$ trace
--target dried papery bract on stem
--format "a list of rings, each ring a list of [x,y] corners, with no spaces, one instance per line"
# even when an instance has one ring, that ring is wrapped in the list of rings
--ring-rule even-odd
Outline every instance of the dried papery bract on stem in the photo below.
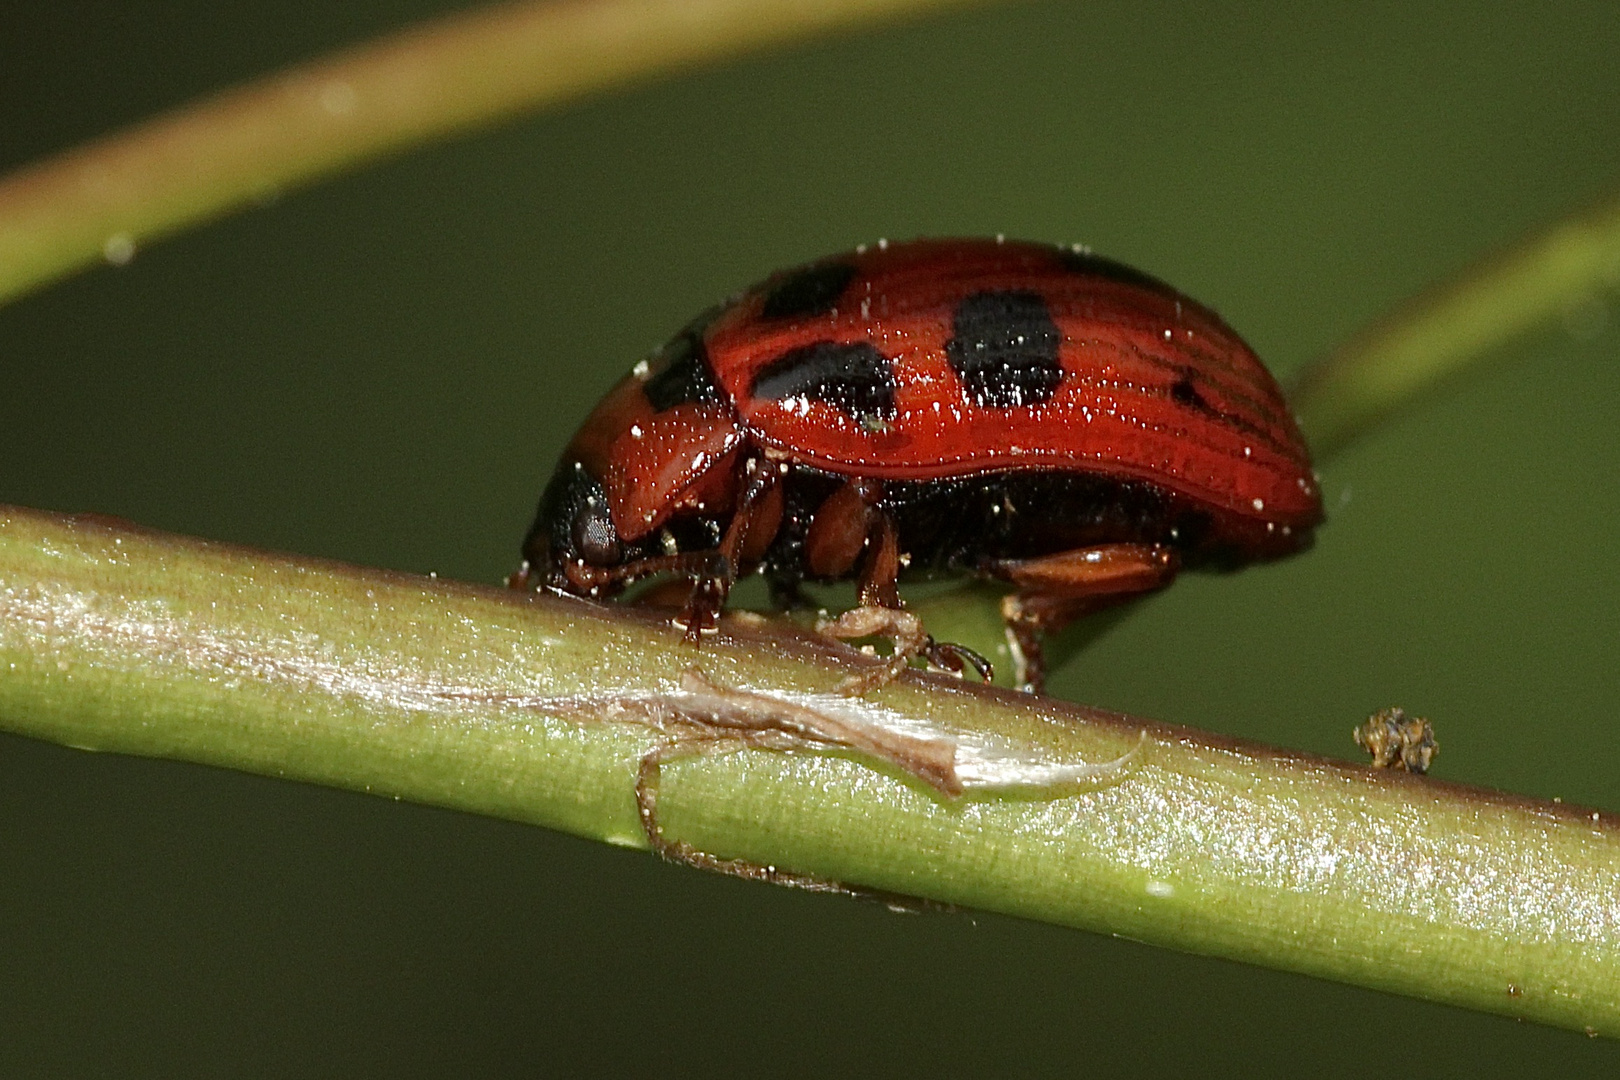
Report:
[[[741,859],[720,857],[664,835],[657,814],[662,765],[674,758],[754,749],[784,752],[809,750],[854,749],[893,764],[947,796],[961,791],[954,769],[954,747],[947,741],[912,738],[828,716],[784,700],[716,684],[695,667],[684,674],[679,696],[646,710],[649,721],[666,736],[640,757],[634,794],[642,827],[652,850],[668,861],[737,877],[814,891],[873,897],[900,907],[900,898],[855,888],[826,878]],[[616,719],[624,719],[624,711],[617,711]]]
[[[636,799],[642,825],[652,850],[671,861],[751,879],[818,890],[863,894],[867,892],[837,882],[738,859],[721,858],[664,835],[656,814],[662,765],[675,758],[755,749],[780,752],[847,751],[895,769],[948,800],[971,788],[1006,790],[1024,786],[1055,792],[1065,785],[1106,783],[1121,776],[1135,762],[1146,740],[1145,730],[1136,746],[1117,758],[1097,764],[1043,760],[1035,749],[1002,748],[1001,759],[969,752],[966,771],[958,767],[961,746],[949,734],[912,725],[903,731],[883,708],[849,700],[847,679],[830,694],[797,694],[795,699],[723,685],[693,666],[683,674],[678,694],[600,703],[601,715],[609,720],[641,722],[658,730],[664,737],[642,756],[637,774]]]
[[[776,748],[803,749],[847,749],[887,763],[950,798],[962,793],[964,787],[956,769],[956,741],[945,736],[908,735],[862,717],[859,707],[838,715],[825,707],[836,703],[829,697],[819,709],[785,699],[717,683],[695,667],[683,674],[679,707],[682,718],[717,734],[728,733],[774,737]]]

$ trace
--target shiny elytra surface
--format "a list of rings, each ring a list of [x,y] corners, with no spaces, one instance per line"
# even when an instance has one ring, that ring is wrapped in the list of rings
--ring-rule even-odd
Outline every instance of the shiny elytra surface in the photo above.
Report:
[[[802,318],[772,319],[761,315],[770,293],[792,270],[768,279],[723,311],[704,335],[710,364],[751,438],[795,461],[841,473],[900,479],[930,479],[1009,469],[1075,470],[1149,481],[1228,513],[1296,530],[1319,523],[1322,508],[1309,453],[1276,382],[1247,345],[1216,314],[1152,278],[1081,250],[1013,241],[956,239],[877,244],[814,265],[849,264],[855,273],[832,306]],[[964,298],[991,291],[1023,291],[1039,295],[1059,332],[1062,381],[1047,400],[1008,408],[977,404],[946,357],[955,311]],[[874,425],[820,400],[802,397],[766,398],[749,392],[763,369],[791,350],[820,342],[869,343],[889,361],[894,379],[894,419]]]

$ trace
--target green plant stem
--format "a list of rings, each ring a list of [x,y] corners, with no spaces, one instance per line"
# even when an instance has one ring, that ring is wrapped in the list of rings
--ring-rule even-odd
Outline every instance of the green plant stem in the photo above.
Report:
[[[1336,452],[1356,436],[1518,336],[1620,287],[1620,198],[1612,198],[1525,237],[1508,250],[1419,295],[1306,370],[1292,389],[1290,400],[1319,461]]]
[[[0,304],[101,259],[122,261],[139,245],[315,179],[427,141],[492,123],[522,110],[558,103],[612,86],[844,27],[871,25],[969,0],[533,0],[450,16],[228,90],[19,171],[0,182]]]
[[[944,797],[898,770],[846,753],[736,751],[665,764],[660,803],[665,834],[706,850],[881,889],[1106,932],[1575,1028],[1620,1035],[1620,832],[1601,814],[1236,742],[1172,727],[913,673],[856,708],[1029,750],[1044,759],[1107,761],[1147,739],[1123,775],[1076,789]],[[632,797],[639,757],[663,738],[648,719],[696,721],[680,680],[695,664],[714,682],[768,696],[826,691],[855,663],[835,647],[740,623],[695,651],[663,622],[631,611],[261,553],[92,520],[0,507],[0,721],[10,730],[89,749],[167,756],[386,794],[545,825],[622,845],[644,845]]]

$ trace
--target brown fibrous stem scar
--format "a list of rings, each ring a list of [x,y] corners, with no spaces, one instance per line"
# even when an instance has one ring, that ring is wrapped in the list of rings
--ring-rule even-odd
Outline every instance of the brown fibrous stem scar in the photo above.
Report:
[[[790,752],[844,750],[891,765],[949,801],[971,790],[1058,789],[1118,782],[1136,762],[1148,740],[1145,728],[1132,748],[1113,760],[1097,763],[1051,761],[1026,748],[994,745],[990,740],[932,729],[879,706],[838,693],[761,693],[716,682],[695,667],[682,674],[679,693],[661,697],[658,708],[615,710],[616,718],[627,718],[639,711],[666,736],[641,757],[634,791],[641,825],[651,848],[667,860],[736,876],[815,890],[870,895],[865,891],[835,881],[744,860],[721,858],[664,835],[658,820],[658,794],[662,764],[679,757],[759,749]],[[895,898],[877,895],[892,904]]]

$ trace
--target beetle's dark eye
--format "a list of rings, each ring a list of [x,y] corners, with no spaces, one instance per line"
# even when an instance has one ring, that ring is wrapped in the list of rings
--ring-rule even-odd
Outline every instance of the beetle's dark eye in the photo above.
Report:
[[[593,566],[602,567],[617,565],[622,559],[622,546],[606,506],[599,498],[590,497],[580,505],[572,527],[572,536],[574,547],[580,557]]]
[[[600,501],[593,498],[581,505],[572,527],[574,546],[579,556],[592,565],[601,567],[616,565],[622,559],[622,546],[606,506]]]

